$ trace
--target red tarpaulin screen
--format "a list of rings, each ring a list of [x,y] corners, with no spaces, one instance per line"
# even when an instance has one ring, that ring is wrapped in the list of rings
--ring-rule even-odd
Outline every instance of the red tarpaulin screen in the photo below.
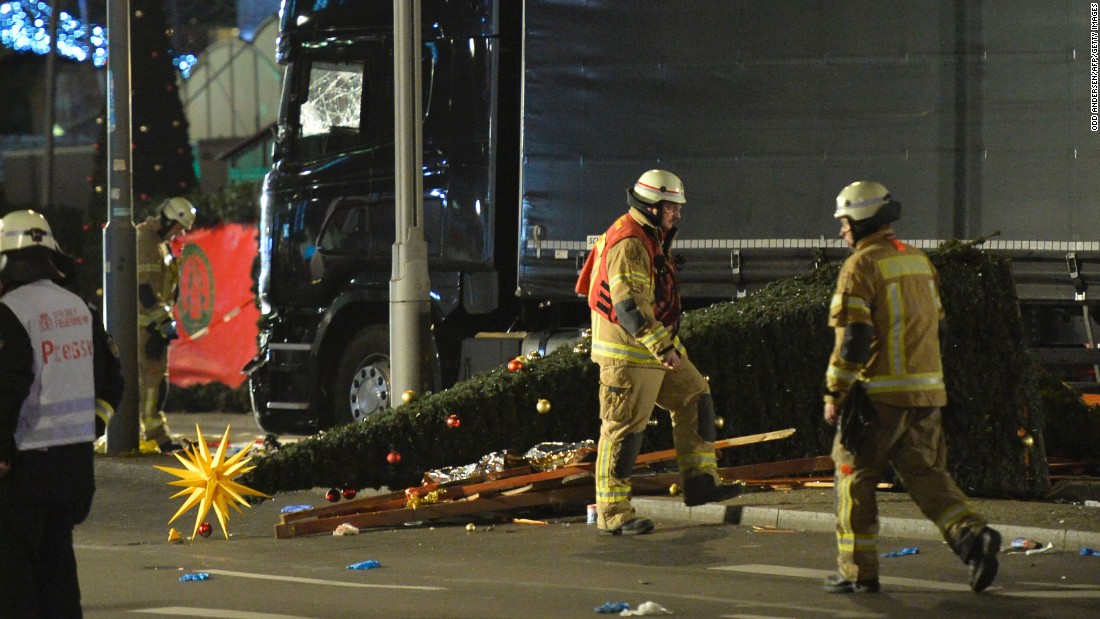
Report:
[[[235,389],[247,378],[240,370],[257,354],[257,321],[259,312],[253,299],[251,269],[257,251],[256,226],[240,224],[224,224],[211,228],[194,230],[174,243],[173,247],[180,269],[180,295],[174,310],[180,338],[172,342],[169,363],[169,379],[171,384],[183,387],[219,381]]]

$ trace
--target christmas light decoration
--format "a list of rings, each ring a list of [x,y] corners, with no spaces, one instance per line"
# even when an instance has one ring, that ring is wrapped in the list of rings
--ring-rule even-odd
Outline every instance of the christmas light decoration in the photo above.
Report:
[[[53,8],[46,2],[0,2],[0,45],[19,52],[27,51],[40,55],[48,54],[51,46],[48,25]],[[105,27],[92,23],[85,23],[63,10],[58,16],[57,31],[57,51],[59,55],[80,62],[91,60],[96,67],[105,67],[107,60],[107,32]],[[172,63],[179,71],[183,78],[188,78],[199,60],[196,56],[188,53],[172,57]]]

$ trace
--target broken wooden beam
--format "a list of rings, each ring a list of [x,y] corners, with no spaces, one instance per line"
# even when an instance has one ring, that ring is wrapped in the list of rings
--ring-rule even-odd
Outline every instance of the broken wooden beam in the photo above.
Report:
[[[284,538],[328,532],[345,523],[360,527],[392,526],[415,520],[426,520],[485,511],[518,509],[563,502],[567,496],[579,501],[590,501],[594,499],[593,463],[579,463],[548,471],[535,472],[526,466],[437,485],[428,484],[401,491],[354,500],[343,504],[326,506],[282,514],[276,529],[276,538]],[[727,448],[786,438],[794,434],[795,428],[726,439],[715,442],[716,449]],[[675,448],[640,455],[636,460],[637,466],[676,459]]]
[[[535,492],[528,492],[507,496],[502,495],[486,497],[475,496],[459,501],[423,504],[414,509],[406,508],[284,523],[276,526],[276,537],[280,539],[331,532],[341,524],[346,523],[359,528],[380,527],[390,527],[408,523],[469,515],[511,511],[526,508],[590,500],[593,495],[593,487],[576,485]]]
[[[756,480],[793,475],[801,473],[812,473],[832,470],[834,466],[831,456],[819,456],[815,457],[730,467],[724,467],[717,469],[721,478],[728,481],[752,479]],[[637,494],[667,494],[672,483],[680,483],[681,479],[678,471],[653,475],[639,475],[631,478],[632,491]]]

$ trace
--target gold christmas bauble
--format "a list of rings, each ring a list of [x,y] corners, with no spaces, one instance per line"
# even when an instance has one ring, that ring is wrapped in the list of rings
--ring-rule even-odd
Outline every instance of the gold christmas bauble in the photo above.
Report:
[[[466,525],[466,531],[469,532],[473,532],[477,529],[475,524],[471,522]]]
[[[678,496],[681,492],[681,488],[678,484],[674,483],[669,486],[669,496]]]
[[[526,358],[529,361],[533,361],[541,358],[541,354],[536,350],[527,353]]]
[[[543,414],[550,412],[551,408],[551,404],[548,400],[544,399],[539,399],[536,405],[536,409],[538,413]]]
[[[715,417],[715,425],[717,429],[722,429],[724,426],[724,418],[720,416],[716,416],[718,417]]]
[[[1034,440],[1031,435],[1026,435],[1022,437],[1022,441],[1025,446],[1029,448],[1033,446]]]
[[[408,404],[416,400],[417,396],[416,392],[412,390],[406,390],[402,395],[402,403]]]

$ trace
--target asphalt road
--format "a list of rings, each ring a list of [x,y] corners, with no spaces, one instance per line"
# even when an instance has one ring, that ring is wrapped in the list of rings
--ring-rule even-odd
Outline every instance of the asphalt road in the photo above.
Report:
[[[820,583],[834,568],[833,536],[815,531],[760,532],[749,526],[695,523],[659,518],[656,533],[635,538],[602,536],[584,522],[582,504],[565,511],[524,514],[550,523],[544,526],[516,524],[499,518],[474,521],[475,529],[467,532],[469,518],[441,524],[367,531],[357,536],[316,536],[279,540],[273,534],[282,506],[300,504],[324,505],[324,489],[284,494],[231,515],[228,541],[211,515],[215,530],[210,538],[187,539],[194,524],[194,510],[168,525],[183,499],[171,499],[173,477],[152,467],[156,464],[180,467],[168,456],[97,458],[97,494],[90,518],[74,532],[86,618],[127,617],[320,618],[387,617],[455,618],[596,616],[595,609],[609,601],[639,605],[650,600],[683,617],[1094,617],[1100,596],[1100,559],[1066,551],[1002,556],[1001,576],[987,594],[975,595],[966,586],[966,570],[942,542],[900,536],[881,540],[882,552],[917,546],[920,554],[882,559],[884,593],[876,595],[826,595]],[[203,422],[205,432],[220,434],[225,428],[221,418]],[[381,564],[376,570],[348,570],[348,565],[371,560]],[[185,532],[183,543],[167,542],[170,525]],[[209,581],[180,581],[182,575],[208,573]],[[252,431],[241,417],[242,439]]]

